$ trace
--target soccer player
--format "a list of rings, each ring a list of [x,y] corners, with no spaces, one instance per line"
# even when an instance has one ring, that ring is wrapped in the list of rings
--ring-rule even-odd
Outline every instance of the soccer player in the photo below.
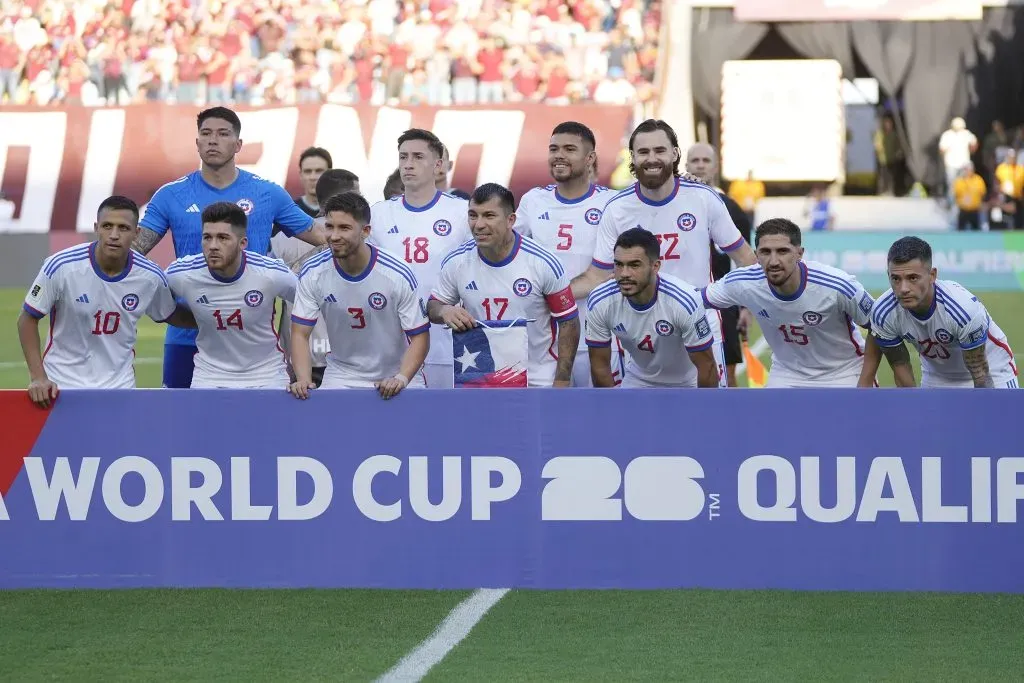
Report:
[[[932,265],[932,251],[928,242],[916,237],[903,237],[890,246],[887,260],[891,290],[879,297],[871,313],[871,331],[860,386],[870,386],[882,353],[888,358],[897,387],[912,387],[916,384],[904,339],[915,345],[920,355],[923,387],[1019,388],[1013,354],[1002,331],[976,296],[954,281],[937,279],[937,271]]]
[[[296,205],[306,214],[315,218],[319,212],[319,205],[317,200],[316,189],[319,178],[326,172],[334,167],[331,155],[326,149],[319,147],[309,147],[300,154],[298,164],[303,190],[303,194],[293,198]],[[282,233],[282,227],[275,223],[272,230],[272,238]]]
[[[450,183],[450,175],[453,168],[453,163],[450,159],[449,152],[446,146],[442,145],[442,149],[441,166],[438,170],[435,176],[435,188],[458,198],[468,200],[470,195],[459,189],[451,188]]]
[[[527,368],[529,386],[569,387],[571,381],[573,364],[579,342],[580,329],[577,306],[569,285],[569,279],[557,258],[530,238],[522,236],[513,229],[515,219],[513,194],[506,188],[494,183],[478,186],[471,197],[468,213],[473,239],[452,251],[441,264],[441,271],[427,307],[430,321],[460,331],[471,329],[478,321],[527,320],[528,351]]]
[[[554,254],[571,280],[586,271],[594,253],[601,210],[611,195],[611,191],[591,181],[589,171],[597,160],[595,136],[590,128],[578,122],[569,121],[558,124],[553,130],[548,145],[549,172],[555,184],[531,189],[523,195],[516,213],[516,230]],[[581,345],[574,363],[573,386],[591,386],[589,358],[585,347]],[[622,380],[621,349],[617,349],[616,370],[618,382]],[[581,309],[580,318],[586,324],[586,311]]]
[[[437,281],[442,259],[453,249],[471,238],[467,221],[467,201],[435,189],[436,178],[442,167],[443,146],[440,140],[429,131],[411,128],[398,138],[399,169],[404,187],[404,194],[373,205],[371,212],[371,242],[396,256],[412,270],[420,287],[419,296],[426,300]],[[423,369],[427,386],[437,388],[453,388],[452,338],[450,330],[436,327],[431,329],[430,351]]]
[[[248,218],[248,250],[261,255],[268,254],[273,224],[278,223],[284,232],[315,245],[323,244],[323,237],[316,231],[310,231],[314,220],[295,204],[282,187],[236,167],[235,157],[242,147],[240,120],[236,113],[226,107],[213,107],[198,114],[196,146],[201,160],[201,169],[163,186],[154,194],[140,223],[142,229],[133,247],[145,255],[171,230],[176,258],[202,254],[202,212],[206,206],[219,201],[232,201],[242,208]],[[190,386],[196,349],[194,331],[169,327],[165,343],[163,371],[163,384],[167,387],[185,388]]]
[[[384,399],[392,398],[408,386],[424,386],[420,370],[430,347],[429,326],[414,273],[396,257],[366,242],[370,232],[371,211],[367,201],[356,193],[343,193],[329,198],[321,204],[325,217],[325,228],[330,249],[311,258],[302,268],[292,319],[292,333],[295,342],[292,361],[296,379],[288,389],[296,398],[305,399],[313,388],[307,342],[310,329],[321,316],[324,320],[332,349],[345,351],[329,354],[322,389],[375,387]]]
[[[856,387],[862,371],[864,342],[857,325],[867,328],[873,299],[853,276],[841,270],[815,262],[802,260],[801,232],[796,224],[786,219],[774,218],[764,222],[755,230],[755,244],[758,264],[733,270],[721,280],[710,284],[702,291],[703,301],[707,308],[741,306],[755,312],[765,337],[773,353],[767,387]]]
[[[603,210],[592,264],[585,273],[573,280],[573,293],[578,296],[585,295],[611,275],[614,244],[619,234],[632,227],[642,227],[652,232],[662,245],[662,271],[696,287],[706,287],[710,282],[711,243],[730,255],[736,265],[745,266],[756,262],[753,252],[732,221],[724,204],[714,189],[704,184],[690,182],[679,177],[679,165],[682,157],[675,131],[665,121],[648,119],[633,131],[629,143],[631,157],[630,170],[637,179],[635,184],[610,198]],[[716,314],[709,318],[716,341],[714,347],[723,387],[726,381],[720,317]]]
[[[247,250],[247,216],[242,208],[231,202],[215,202],[202,211],[202,254],[177,259],[166,271],[172,292],[190,306],[198,325],[197,348],[191,388],[287,388],[289,381],[284,353],[280,347],[275,326],[276,298],[293,301],[298,278],[281,261]]]
[[[718,172],[718,159],[716,150],[710,145],[705,143],[696,143],[687,150],[685,168],[687,172],[699,178],[713,188],[725,204],[731,218],[745,240],[749,243],[751,239],[751,221],[743,208],[722,189],[714,185]],[[719,312],[722,320],[724,357],[726,368],[727,387],[737,387],[736,368],[743,360],[741,340],[746,338],[747,326],[751,321],[749,311],[745,311],[741,322],[740,309],[736,307],[728,307]],[[711,273],[713,280],[719,280],[731,270],[732,264],[731,258],[712,243]]]
[[[640,387],[692,387],[719,388],[719,372],[712,348],[713,335],[698,293],[691,285],[661,272],[660,243],[653,234],[641,228],[634,228],[624,232],[617,238],[614,251],[614,279],[595,288],[587,300],[586,344],[589,348],[594,387],[615,387],[611,366],[611,341],[613,336],[619,339],[630,358],[622,384],[623,388]]]
[[[327,169],[318,178],[315,184],[315,199],[318,214],[320,206],[330,197],[343,192],[359,192],[358,177],[350,171],[343,169]],[[280,259],[295,273],[300,272],[302,265],[318,248],[311,245],[297,238],[278,233],[272,239],[272,255]],[[309,337],[312,362],[312,382],[320,387],[326,367],[326,360],[330,350],[329,342],[323,321],[318,321],[311,331]],[[279,326],[280,342],[287,356],[291,358],[291,304],[283,302]],[[313,230],[324,233],[323,217],[316,217]]]
[[[38,405],[48,408],[60,389],[87,388],[135,388],[133,363],[138,321],[144,313],[158,322],[173,322],[181,327],[194,326],[195,322],[187,309],[177,306],[160,267],[130,249],[131,243],[138,234],[139,209],[131,199],[113,195],[100,203],[94,228],[98,240],[65,249],[46,259],[27,295],[17,324],[19,337],[30,375],[29,396]],[[50,318],[50,340],[44,353],[40,355],[39,320],[48,314]]]

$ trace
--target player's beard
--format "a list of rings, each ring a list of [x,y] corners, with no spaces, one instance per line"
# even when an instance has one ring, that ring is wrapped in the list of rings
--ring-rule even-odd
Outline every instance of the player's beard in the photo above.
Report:
[[[549,172],[553,180],[559,183],[570,183],[577,180],[585,175],[586,169],[577,169],[571,163],[567,162],[559,162],[565,166],[557,170],[555,164],[549,164]]]
[[[636,176],[639,183],[645,188],[654,190],[663,187],[673,175],[673,170],[671,166],[659,164],[660,170],[654,176],[644,168],[652,168],[654,164],[645,164],[645,166],[636,168]]]

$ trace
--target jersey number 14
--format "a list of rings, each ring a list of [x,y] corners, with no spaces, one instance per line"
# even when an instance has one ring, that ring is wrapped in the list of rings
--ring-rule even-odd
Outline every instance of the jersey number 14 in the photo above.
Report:
[[[232,327],[240,331],[244,330],[244,326],[241,314],[241,310],[237,309],[229,313],[225,316],[221,310],[217,309],[212,313],[217,323],[217,331],[225,331]]]

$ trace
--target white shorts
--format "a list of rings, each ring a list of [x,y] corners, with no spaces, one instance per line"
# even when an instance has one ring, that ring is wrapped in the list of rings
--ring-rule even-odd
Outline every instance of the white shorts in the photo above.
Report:
[[[243,381],[235,377],[207,377],[197,370],[193,376],[190,388],[196,389],[287,389],[290,382],[287,372],[283,372],[279,375],[272,377],[257,377],[247,378]]]
[[[962,388],[967,389],[974,388],[973,380],[956,382],[947,380],[943,380],[926,376],[922,378],[921,385],[922,388]],[[995,389],[1019,389],[1019,380],[1017,376],[1011,375],[993,376],[993,384]]]
[[[375,389],[376,381],[358,379],[345,377],[329,365],[325,371],[323,380],[319,389],[364,389],[368,388]],[[407,388],[425,388],[425,384],[422,372],[415,374],[411,379]]]
[[[696,383],[689,385],[676,385],[656,384],[627,373],[621,383],[621,388],[625,389],[642,388],[670,389],[687,388],[697,388]]]
[[[860,369],[854,373],[849,371],[832,375],[819,379],[814,379],[799,375],[784,368],[775,366],[770,369],[766,388],[856,388],[860,378]]]

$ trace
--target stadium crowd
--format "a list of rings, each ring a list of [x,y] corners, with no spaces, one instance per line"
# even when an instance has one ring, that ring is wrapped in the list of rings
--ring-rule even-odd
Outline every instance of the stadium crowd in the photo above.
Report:
[[[532,101],[558,105],[586,101],[611,104],[645,103],[653,97],[661,0],[422,0],[415,2],[392,0],[83,0],[0,0],[0,103],[112,105],[146,102],[269,104],[317,103],[434,104],[438,105]]]

